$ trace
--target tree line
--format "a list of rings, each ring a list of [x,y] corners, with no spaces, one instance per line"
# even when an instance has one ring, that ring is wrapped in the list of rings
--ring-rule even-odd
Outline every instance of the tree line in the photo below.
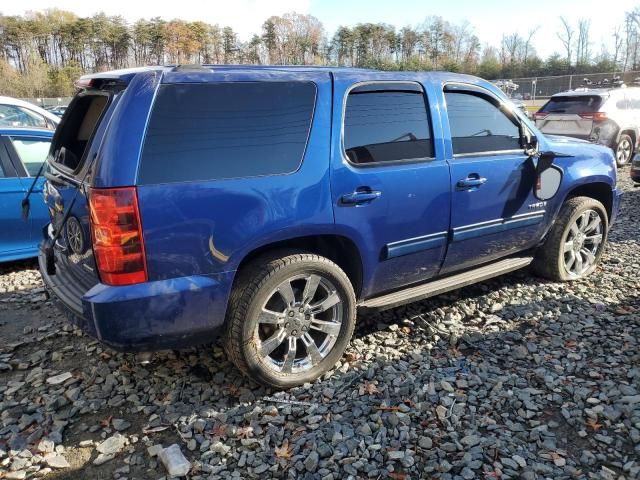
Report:
[[[122,16],[107,16],[103,12],[90,17],[79,17],[68,11],[53,9],[16,16],[0,15],[0,94],[31,97],[72,95],[74,88],[73,83],[82,73],[144,65],[205,63],[338,65],[395,70],[446,70],[475,74],[488,79],[634,70],[640,68],[640,7],[623,15],[621,25],[612,31],[610,45],[594,46],[590,36],[590,20],[584,18],[573,21],[561,17],[558,22],[557,40],[561,52],[543,59],[536,53],[535,44],[538,28],[504,34],[499,45],[483,45],[468,22],[453,24],[438,16],[427,17],[420,25],[400,28],[384,23],[363,23],[350,27],[342,26],[330,37],[318,19],[310,15],[292,13],[269,17],[249,40],[241,41],[232,27],[215,25],[199,21],[189,22],[177,19],[167,21],[160,18],[140,19],[131,25]]]

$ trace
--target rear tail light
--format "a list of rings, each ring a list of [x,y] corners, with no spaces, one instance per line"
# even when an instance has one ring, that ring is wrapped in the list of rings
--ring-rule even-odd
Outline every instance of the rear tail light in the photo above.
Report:
[[[534,119],[544,119],[548,114],[547,112],[543,112],[539,111],[534,113]]]
[[[91,189],[89,202],[90,206],[91,230],[95,260],[102,282],[111,285],[126,285],[144,282],[148,279],[146,267],[145,253],[136,190],[134,186],[110,189]]]
[[[595,121],[601,121],[606,120],[607,116],[605,112],[583,112],[578,115],[582,118],[587,119],[589,119]]]

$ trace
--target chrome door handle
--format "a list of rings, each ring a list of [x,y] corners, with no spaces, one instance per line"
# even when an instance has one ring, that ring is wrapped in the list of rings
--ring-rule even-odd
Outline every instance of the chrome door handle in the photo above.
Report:
[[[382,192],[381,191],[368,190],[357,190],[352,193],[342,195],[340,199],[340,204],[350,206],[355,206],[364,204],[369,203],[381,196]]]
[[[463,190],[481,186],[487,182],[487,178],[483,177],[480,177],[476,175],[471,175],[466,178],[458,181],[456,185],[459,190]]]

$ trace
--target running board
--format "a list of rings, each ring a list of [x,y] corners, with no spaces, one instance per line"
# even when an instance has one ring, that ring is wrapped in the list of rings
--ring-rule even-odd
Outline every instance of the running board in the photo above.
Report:
[[[380,310],[385,310],[405,304],[421,300],[504,274],[527,266],[533,261],[533,257],[512,257],[484,266],[443,278],[363,301],[358,306],[362,308]]]

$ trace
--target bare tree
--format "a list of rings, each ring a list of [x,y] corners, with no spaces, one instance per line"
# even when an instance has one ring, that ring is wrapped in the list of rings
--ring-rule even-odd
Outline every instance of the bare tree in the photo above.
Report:
[[[523,47],[523,58],[522,60],[524,65],[526,66],[530,54],[532,49],[532,41],[534,36],[539,30],[540,26],[536,26],[535,28],[529,30],[528,35]]]
[[[558,38],[559,38],[564,46],[566,53],[567,66],[570,71],[571,67],[571,63],[573,54],[574,41],[574,37],[575,31],[574,29],[566,18],[561,16],[560,19],[563,29],[562,31],[557,33]]]
[[[591,55],[590,50],[590,42],[589,37],[591,20],[582,17],[578,22],[578,34],[576,48],[576,65],[585,65],[589,63]]]
[[[623,39],[621,30],[622,30],[621,26],[617,26],[614,31],[613,37],[614,39],[614,46],[612,62],[613,62],[614,68],[617,68],[620,57],[623,44]]]

